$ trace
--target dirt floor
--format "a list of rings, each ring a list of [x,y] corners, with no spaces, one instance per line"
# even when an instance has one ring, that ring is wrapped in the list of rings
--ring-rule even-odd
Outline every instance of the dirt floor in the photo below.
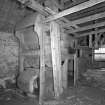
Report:
[[[81,86],[77,88],[70,88],[64,92],[65,93],[61,96],[60,100],[57,100],[55,101],[56,100],[52,101],[46,102],[46,105],[105,105],[105,91],[103,91],[98,88],[86,87],[81,87]]]
[[[47,101],[43,104],[47,105],[105,105],[105,91],[98,89],[100,88],[97,88],[93,87],[95,88],[84,86],[80,86],[77,88],[70,87],[68,90],[67,89],[64,93],[60,98],[61,99]],[[9,91],[5,90],[1,90],[0,93],[0,105],[38,105],[38,99],[37,97],[33,98],[30,98],[26,96],[21,95],[21,94],[14,91],[8,90]]]
[[[29,98],[28,96],[23,95],[20,93],[16,91],[10,90],[0,90],[0,105],[38,105],[38,101],[37,97],[33,98]]]

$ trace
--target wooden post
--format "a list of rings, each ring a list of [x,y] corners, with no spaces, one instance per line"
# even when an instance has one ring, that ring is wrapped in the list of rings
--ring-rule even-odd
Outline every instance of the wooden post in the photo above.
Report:
[[[98,48],[98,32],[97,34],[98,31],[96,27],[95,30],[95,39],[94,43],[95,41],[94,48]],[[96,21],[95,22],[96,24]]]
[[[24,56],[22,55],[22,48],[23,48],[23,46],[22,43],[24,43],[24,38],[22,34],[21,31],[16,31],[16,37],[19,39],[19,73],[24,71]],[[18,37],[20,37],[20,39]],[[21,40],[20,40],[21,39]]]
[[[62,85],[65,90],[67,88],[68,80],[68,75],[67,77],[68,71],[68,59],[65,59],[64,63],[62,67]]]
[[[45,55],[44,49],[45,45],[44,47],[44,27],[42,23],[42,19],[45,18],[43,16],[39,14],[36,19],[35,26],[35,30],[37,33],[39,38],[40,50],[40,90],[39,99],[39,103],[42,104],[44,97],[45,81],[45,62],[44,53]]]
[[[89,48],[92,48],[93,44],[92,46],[92,35],[89,35]]]
[[[60,42],[60,28],[58,24],[56,22],[52,21],[50,24],[50,30],[51,40],[51,44],[52,58],[53,70],[54,84],[55,97],[59,97],[59,95],[63,92],[62,85],[62,80],[61,65],[61,57]]]
[[[19,66],[19,71],[22,72],[24,71],[24,56],[21,55],[21,53],[19,53],[19,64],[20,68]]]
[[[20,38],[21,37],[20,45],[19,50],[20,48],[19,53],[19,55],[20,59],[19,57],[20,61],[20,65],[19,63],[20,67],[20,72],[23,72],[24,70],[24,56],[22,54],[23,50],[22,52],[23,48],[23,45],[21,44],[24,44],[24,37],[22,33],[21,34]]]
[[[75,54],[74,57],[74,86],[76,86],[78,78],[78,61],[77,54]]]
[[[76,48],[76,52],[74,56],[74,86],[76,86],[78,78],[78,59],[77,54],[77,50]],[[75,40],[75,46],[77,49],[77,40]]]

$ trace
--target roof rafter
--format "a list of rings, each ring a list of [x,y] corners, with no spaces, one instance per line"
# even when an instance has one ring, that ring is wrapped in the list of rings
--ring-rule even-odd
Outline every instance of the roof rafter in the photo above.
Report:
[[[94,6],[100,3],[105,2],[105,0],[90,0],[86,2],[85,2],[71,8],[65,10],[59,13],[52,16],[50,16],[44,20],[44,22],[48,22],[51,21],[56,20],[67,15],[74,13],[87,8]]]
[[[105,28],[103,29],[97,30],[89,32],[83,34],[79,34],[75,36],[76,38],[80,37],[89,36],[87,35],[92,35],[105,32]]]
[[[90,25],[83,27],[73,30],[66,31],[66,33],[74,33],[84,31],[94,28],[105,26],[105,22],[100,22],[102,23],[98,23]]]
[[[86,23],[86,22],[96,20],[100,18],[104,18],[105,16],[105,12],[103,12],[96,14],[92,15],[82,18],[81,18],[77,20],[72,21],[72,22],[65,25],[62,27],[69,27],[73,24],[77,24]]]
[[[43,15],[49,17],[47,16],[51,15],[58,14],[49,8],[44,7],[35,1],[33,0],[29,0],[27,3],[27,0],[17,0],[20,2],[23,4],[24,4],[28,7],[42,14]],[[59,24],[60,23],[64,22],[64,26],[66,22],[66,24],[72,22],[67,19],[63,17],[59,20],[61,21],[58,20]],[[76,24],[75,26],[74,24],[73,26],[77,28]]]

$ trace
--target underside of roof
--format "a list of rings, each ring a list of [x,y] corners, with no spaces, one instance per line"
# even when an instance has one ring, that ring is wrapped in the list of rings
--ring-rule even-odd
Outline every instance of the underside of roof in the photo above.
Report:
[[[36,11],[27,7],[29,6],[26,6],[22,4],[16,0],[0,0],[0,31],[9,32],[14,32],[15,27],[17,23],[18,23],[27,16],[33,13],[34,12]],[[73,33],[75,33],[79,35],[80,34],[85,32],[90,32],[94,30],[94,26],[93,28],[87,28],[87,30],[85,29],[80,29],[83,28],[85,26],[93,25],[95,24],[99,24],[97,25],[101,28],[98,29],[104,29],[105,27],[104,25],[100,25],[101,22],[102,24],[105,20],[105,16],[102,16],[102,19],[99,15],[99,17],[95,19],[91,19],[87,21],[87,20],[82,22],[77,22],[78,21],[77,20],[87,17],[89,17],[89,16],[101,13],[104,13],[105,9],[105,2],[101,2],[103,3],[98,3],[98,4],[82,10],[77,12],[75,12],[66,16],[64,16],[64,18],[71,22],[71,21],[74,22],[76,21],[76,25],[77,25],[79,29],[75,30],[75,31],[73,30]],[[59,9],[59,12],[61,12],[69,8],[71,8],[85,2],[86,2],[90,0],[53,0],[56,1],[58,4],[57,5]],[[38,3],[44,7],[47,6],[43,3],[48,0],[33,0]],[[70,30],[69,30],[71,26],[67,26],[69,27],[65,27],[65,31],[66,30],[68,34],[72,34],[72,31]],[[21,1],[23,0],[19,0]]]

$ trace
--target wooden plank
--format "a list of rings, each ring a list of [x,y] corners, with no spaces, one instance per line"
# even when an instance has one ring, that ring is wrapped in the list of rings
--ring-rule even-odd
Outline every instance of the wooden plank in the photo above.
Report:
[[[105,32],[105,29],[100,29],[100,30],[88,32],[83,34],[78,34],[75,36],[76,38],[85,36],[92,35],[96,33],[101,33]]]
[[[94,28],[105,26],[105,22],[101,22],[101,23],[92,24],[90,25],[79,28],[78,28],[74,30],[69,30],[65,32],[69,34],[70,33],[74,33],[87,30]]]
[[[61,65],[61,57],[60,42],[60,29],[59,25],[55,22],[54,21],[50,23],[50,30],[51,40],[51,44],[52,58],[53,71],[54,81],[54,85],[55,97],[59,97],[59,96],[63,91],[62,84],[62,80]]]
[[[45,56],[44,48],[45,50],[44,42],[45,44],[44,39],[44,33],[45,35],[44,31],[44,27],[42,23],[41,22],[43,18],[43,16],[39,14],[36,19],[35,26],[35,30],[37,33],[39,38],[40,50],[40,88],[39,99],[39,103],[42,104],[44,96],[45,86],[45,59],[44,54]]]
[[[55,20],[56,20],[67,15],[69,15],[73,13],[77,12],[84,9],[94,6],[100,3],[105,2],[105,0],[90,0],[86,2],[85,2],[73,7],[63,11],[55,15],[51,16],[50,16],[43,21],[45,22],[49,22]]]
[[[79,19],[75,20],[70,23],[69,23],[64,26],[61,27],[69,27],[73,25],[71,24],[78,24],[85,23],[86,22],[95,20],[100,18],[104,18],[105,16],[105,12],[101,12],[103,13],[100,13],[89,16]]]

